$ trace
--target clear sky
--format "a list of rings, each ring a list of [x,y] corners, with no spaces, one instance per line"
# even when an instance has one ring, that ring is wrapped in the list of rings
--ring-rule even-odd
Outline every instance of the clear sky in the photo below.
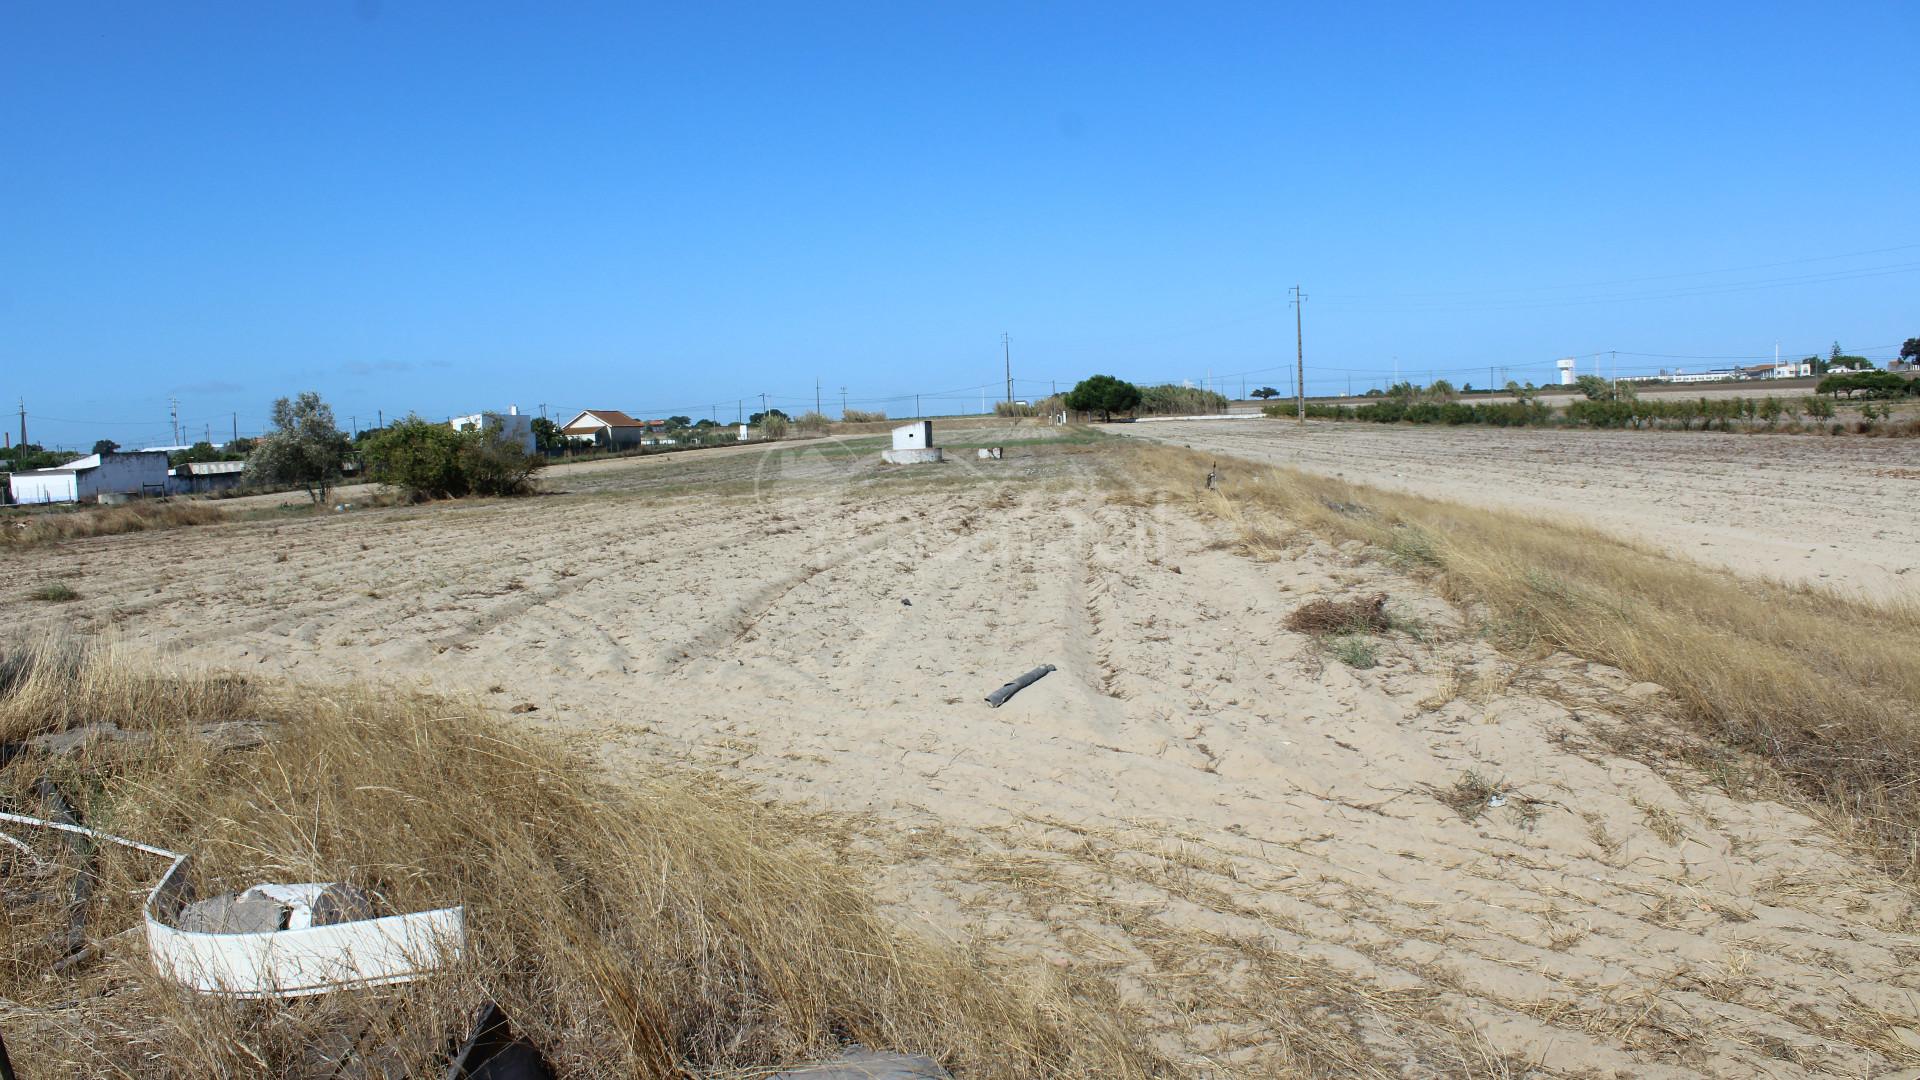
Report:
[[[347,419],[505,408],[733,416],[738,400],[765,393],[790,413],[841,397],[911,415],[911,394],[964,389],[936,406],[950,412],[1000,381],[1006,331],[1022,398],[1100,370],[1138,380],[1288,386],[1295,329],[1285,290],[1302,284],[1310,389],[1369,386],[1394,371],[1484,384],[1488,367],[1545,382],[1557,356],[1640,371],[1842,346],[1886,359],[1920,324],[1920,4],[1385,5],[813,2],[784,4],[46,3],[0,0],[0,395],[9,414],[24,396],[35,442],[168,441],[170,396],[189,432],[260,429],[274,396],[318,388]]]

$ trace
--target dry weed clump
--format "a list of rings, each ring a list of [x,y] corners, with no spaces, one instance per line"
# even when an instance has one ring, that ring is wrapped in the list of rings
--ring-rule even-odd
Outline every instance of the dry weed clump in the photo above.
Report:
[[[1383,633],[1390,629],[1391,622],[1385,610],[1387,594],[1377,593],[1368,597],[1339,601],[1322,598],[1304,603],[1290,614],[1285,624],[1291,631],[1319,636],[1340,634]]]
[[[31,513],[16,512],[0,519],[0,547],[37,545],[61,540],[211,524],[225,520],[225,514],[215,506],[193,502],[140,502],[119,506]]]
[[[1920,664],[1914,663],[1912,642],[1920,639],[1920,608],[1908,603],[1876,603],[1814,588],[1751,580],[1643,548],[1582,526],[1379,490],[1282,468],[1245,464],[1243,478],[1219,491],[1195,493],[1189,479],[1209,458],[1176,447],[1139,448],[1136,469],[1167,495],[1231,524],[1255,553],[1316,538],[1338,543],[1357,539],[1399,566],[1429,578],[1449,600],[1470,606],[1508,649],[1525,654],[1560,650],[1612,666],[1670,690],[1703,734],[1764,759],[1852,839],[1873,850],[1897,876],[1913,882],[1920,866],[1920,709]]]
[[[163,674],[109,651],[54,643],[0,657],[0,742],[14,743],[0,772],[0,807],[38,815],[37,781],[50,778],[87,824],[192,855],[188,870],[202,895],[263,881],[347,881],[374,892],[392,912],[466,904],[469,948],[453,969],[407,986],[273,1002],[227,1002],[185,992],[152,974],[138,927],[141,898],[161,869],[152,857],[103,845],[91,858],[97,880],[83,917],[101,957],[50,975],[66,941],[68,887],[78,861],[56,842],[27,834],[36,855],[0,846],[0,858],[30,862],[34,887],[10,892],[8,918],[0,921],[0,999],[5,999],[7,1047],[22,1075],[34,1077],[327,1077],[347,1053],[391,1063],[388,1075],[429,1075],[480,1003],[492,998],[564,1076],[741,1076],[827,1055],[847,1041],[930,1054],[964,1077],[1148,1076],[1166,1071],[1105,989],[1015,973],[991,957],[925,941],[881,915],[844,862],[811,844],[808,824],[712,779],[651,773],[614,789],[579,759],[447,702],[371,689],[330,693],[215,674]],[[139,740],[97,737],[65,756],[18,744],[48,730],[104,724],[148,734]],[[228,750],[196,733],[236,719],[265,726],[264,743]]]

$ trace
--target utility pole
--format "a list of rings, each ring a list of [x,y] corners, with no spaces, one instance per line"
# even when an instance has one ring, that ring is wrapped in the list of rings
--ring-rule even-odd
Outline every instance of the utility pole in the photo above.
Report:
[[[1003,332],[1002,338],[1006,377],[1006,402],[1010,408],[1013,401],[1013,383],[1010,365],[1010,339],[1007,333]]]
[[[842,419],[845,419],[847,408],[847,387],[843,386],[840,389],[842,396]]]
[[[27,442],[27,436],[26,413],[24,407],[24,397],[19,399],[19,446],[25,446]]]
[[[377,421],[380,427],[384,430],[384,415],[383,410],[377,410]],[[543,413],[544,411],[544,405],[543,407]]]
[[[357,416],[350,414],[350,435],[353,437],[357,437]]]
[[[763,406],[762,413],[764,423],[765,415],[768,411],[768,397],[767,393],[763,392],[761,394]]]
[[[180,434],[178,412],[178,403],[177,398],[170,397],[170,413],[172,421],[173,437],[173,443],[179,446],[180,438]]]
[[[1291,290],[1294,295],[1292,303],[1296,311],[1296,365],[1297,421],[1303,425],[1305,417],[1304,360],[1301,306],[1307,297],[1301,291],[1300,286],[1296,284]]]
[[[237,429],[237,412],[232,413],[232,437],[233,441],[237,441],[239,437]]]
[[[915,420],[922,418],[921,401],[921,394],[915,394],[916,410]]]
[[[547,403],[540,403],[539,406],[542,420],[547,418],[547,410],[548,406]]]
[[[205,424],[205,441],[211,446],[210,422]]]
[[[821,397],[821,383],[818,377],[816,377],[816,407],[815,412],[817,415],[822,414]],[[843,406],[843,415],[844,413],[844,404]]]

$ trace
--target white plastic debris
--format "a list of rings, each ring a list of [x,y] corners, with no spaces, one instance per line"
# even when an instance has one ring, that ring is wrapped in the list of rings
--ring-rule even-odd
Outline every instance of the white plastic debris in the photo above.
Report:
[[[1507,800],[1505,794],[1495,794],[1488,799],[1488,806],[1492,808],[1500,808],[1506,805]]]
[[[202,993],[249,999],[304,996],[339,990],[410,982],[458,959],[464,944],[464,908],[457,907],[312,926],[314,905],[330,884],[258,885],[240,896],[283,903],[288,909],[287,929],[220,933],[183,930],[162,920],[161,914],[177,915],[180,884],[175,879],[188,859],[186,855],[78,826],[1,812],[0,821],[81,834],[172,861],[146,899],[144,919],[150,959],[163,976]]]

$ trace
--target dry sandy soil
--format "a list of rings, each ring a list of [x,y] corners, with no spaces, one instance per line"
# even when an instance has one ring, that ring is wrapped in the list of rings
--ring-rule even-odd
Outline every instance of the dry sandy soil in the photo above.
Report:
[[[1564,521],[1569,514],[1610,532],[1749,576],[1813,583],[1882,600],[1898,596],[1920,601],[1920,440],[1789,435],[1440,427],[1343,422],[1257,420],[1172,421],[1115,426],[1116,434],[1155,439],[1450,501],[1516,510]]]
[[[313,515],[78,541],[1,557],[0,622],[23,634],[67,623],[186,661],[306,678],[387,680],[465,694],[585,747],[613,770],[665,759],[754,784],[771,799],[821,808],[822,830],[866,866],[894,910],[939,934],[966,935],[1090,976],[1113,978],[1193,1076],[1265,1076],[1308,1066],[1320,1075],[1877,1076],[1920,1065],[1920,937],[1910,896],[1841,851],[1812,820],[1778,803],[1737,801],[1677,764],[1620,752],[1619,725],[1660,726],[1661,690],[1565,657],[1523,662],[1497,653],[1429,590],[1355,551],[1308,544],[1283,561],[1255,561],[1227,533],[1157,499],[1125,466],[1142,447],[1079,434],[1009,446],[1005,461],[886,470],[866,442],[651,458],[556,474],[538,499]],[[1377,641],[1378,666],[1355,669],[1283,621],[1302,600],[1388,592],[1399,629]],[[1366,430],[1197,425],[1190,438],[1363,456],[1386,451]],[[1394,431],[1407,475],[1467,476],[1480,431],[1432,441]],[[1724,492],[1695,512],[1674,463],[1662,497],[1639,504],[1723,542],[1739,504]],[[1525,471],[1611,484],[1555,437]],[[1719,493],[1732,490],[1730,458],[1771,443],[1711,437],[1697,443]],[[1042,662],[1059,669],[995,711],[982,696]],[[1876,491],[1913,482],[1840,478],[1860,503],[1912,517]],[[21,598],[43,579],[67,580],[82,599],[55,606]],[[1877,544],[1855,528],[1835,559]],[[1752,490],[1800,483],[1781,467]],[[1912,452],[1860,441],[1859,453]]]

